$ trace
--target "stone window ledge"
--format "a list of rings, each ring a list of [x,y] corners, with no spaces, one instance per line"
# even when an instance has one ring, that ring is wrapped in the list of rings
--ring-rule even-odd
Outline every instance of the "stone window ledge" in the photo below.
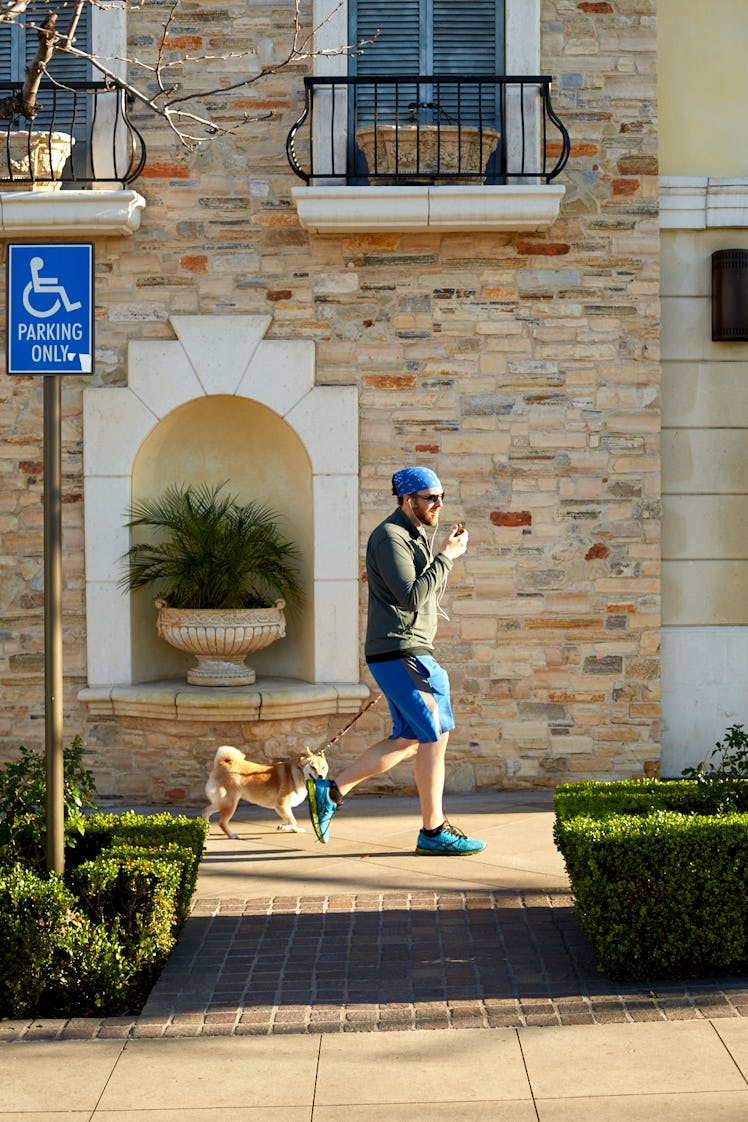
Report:
[[[553,184],[504,184],[498,185],[384,186],[321,186],[292,188],[300,224],[314,233],[323,234],[374,232],[462,232],[479,231],[490,232],[541,231],[551,226],[558,216],[565,186]]]
[[[82,237],[131,235],[140,227],[141,211],[146,205],[145,199],[134,190],[78,190],[46,192],[2,192],[0,184],[0,233],[7,236],[53,237],[68,236]]]
[[[292,679],[274,678],[259,678],[253,685],[244,687],[205,687],[189,685],[183,681],[164,681],[130,685],[86,687],[77,694],[92,717],[131,717],[182,721],[199,720],[218,722],[281,720],[318,716],[356,714],[371,694],[369,689],[364,683],[308,683]]]

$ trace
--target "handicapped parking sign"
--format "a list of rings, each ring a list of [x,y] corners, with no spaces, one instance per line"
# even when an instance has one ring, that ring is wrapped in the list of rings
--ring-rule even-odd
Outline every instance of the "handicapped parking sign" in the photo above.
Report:
[[[89,374],[93,373],[94,331],[94,268],[92,244],[24,244],[8,244],[7,255],[7,324],[6,341],[8,374],[26,375]]]

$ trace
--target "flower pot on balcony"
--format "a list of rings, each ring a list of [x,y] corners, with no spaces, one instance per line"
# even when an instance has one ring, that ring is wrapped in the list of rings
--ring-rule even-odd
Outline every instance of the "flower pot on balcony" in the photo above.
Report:
[[[23,191],[27,192],[56,191],[60,189],[62,173],[76,139],[65,132],[19,131],[8,133],[0,144],[0,160],[4,154],[4,174],[26,182],[5,182],[0,186],[3,192]]]
[[[274,607],[250,609],[181,609],[169,608],[162,599],[155,602],[158,610],[157,629],[159,636],[176,648],[197,658],[197,665],[188,671],[187,679],[190,684],[206,686],[243,686],[256,682],[256,672],[244,662],[247,656],[268,646],[277,639],[285,636],[284,600],[278,598]]]
[[[356,141],[366,159],[370,174],[385,175],[386,179],[376,179],[374,183],[397,183],[400,176],[417,176],[417,183],[435,183],[443,175],[448,183],[479,183],[484,181],[485,168],[497,146],[500,134],[496,129],[451,125],[399,125],[360,126],[356,131]]]

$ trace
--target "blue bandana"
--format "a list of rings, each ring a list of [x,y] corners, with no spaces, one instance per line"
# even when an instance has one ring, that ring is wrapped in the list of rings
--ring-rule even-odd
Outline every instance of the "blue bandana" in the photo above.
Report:
[[[443,489],[438,477],[430,468],[419,466],[401,469],[392,476],[392,486],[393,494],[400,496],[415,493],[422,490],[437,489],[440,493]]]

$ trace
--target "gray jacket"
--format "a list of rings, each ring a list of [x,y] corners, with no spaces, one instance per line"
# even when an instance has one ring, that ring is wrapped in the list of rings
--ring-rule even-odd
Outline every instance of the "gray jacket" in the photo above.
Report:
[[[431,653],[437,628],[437,603],[452,567],[452,561],[443,554],[432,557],[429,541],[423,528],[414,525],[399,506],[391,515],[376,527],[369,538],[366,557],[368,584],[368,618],[365,651],[366,659],[374,661],[407,653]]]

